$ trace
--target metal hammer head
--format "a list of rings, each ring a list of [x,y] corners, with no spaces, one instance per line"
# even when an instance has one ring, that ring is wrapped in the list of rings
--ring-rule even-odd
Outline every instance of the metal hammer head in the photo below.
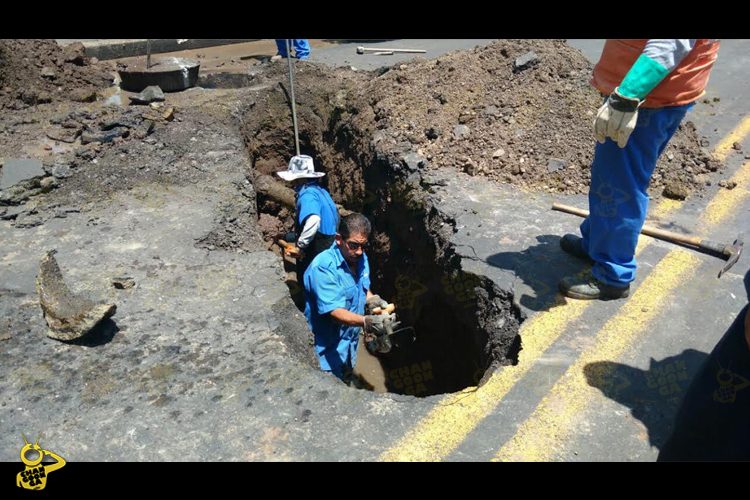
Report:
[[[718,279],[737,262],[742,252],[744,242],[741,235],[739,235],[732,245],[727,245],[724,250],[724,253],[727,257],[727,264],[723,268],[718,274]]]
[[[364,54],[365,51],[363,46],[358,46],[356,49],[356,53],[359,54]]]

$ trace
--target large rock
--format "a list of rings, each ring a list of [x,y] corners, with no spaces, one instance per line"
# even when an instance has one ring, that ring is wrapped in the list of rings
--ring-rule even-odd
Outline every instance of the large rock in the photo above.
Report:
[[[76,339],[85,335],[103,320],[113,316],[116,311],[116,304],[96,303],[86,298],[72,293],[64,282],[61,271],[54,256],[57,250],[50,250],[41,260],[39,273],[36,282],[36,286],[40,299],[40,304],[46,321],[49,327],[47,335],[52,338],[67,341]]]

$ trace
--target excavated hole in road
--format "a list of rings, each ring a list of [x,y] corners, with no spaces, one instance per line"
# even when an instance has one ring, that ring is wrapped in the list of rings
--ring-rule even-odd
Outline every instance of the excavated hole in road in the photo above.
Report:
[[[369,142],[360,140],[350,124],[339,120],[337,112],[323,119],[303,121],[300,130],[300,153],[313,156],[316,170],[327,172],[323,182],[336,202],[348,209],[364,213],[374,225],[368,254],[373,292],[396,304],[398,318],[403,326],[414,326],[414,335],[404,331],[394,337],[395,346],[390,353],[374,356],[368,353],[361,341],[356,369],[362,387],[377,391],[423,396],[454,392],[483,383],[496,366],[516,364],[520,343],[519,331],[520,313],[512,303],[512,293],[500,289],[487,278],[462,271],[459,258],[448,241],[453,224],[425,198],[426,187],[405,178],[388,155],[376,154]],[[294,229],[293,210],[259,188],[261,176],[273,180],[275,171],[285,169],[288,159],[295,154],[293,137],[285,120],[279,120],[275,129],[266,121],[263,125],[248,118],[243,131],[252,161],[260,226],[269,247],[281,255],[281,249],[271,242]],[[302,289],[296,282],[294,261],[285,258],[284,263],[290,294],[300,310],[304,309]],[[316,129],[312,124],[324,125]]]

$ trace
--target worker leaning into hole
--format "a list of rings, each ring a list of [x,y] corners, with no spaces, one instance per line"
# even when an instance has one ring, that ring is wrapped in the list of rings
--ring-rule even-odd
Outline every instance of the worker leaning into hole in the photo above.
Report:
[[[334,243],[334,239],[339,220],[337,208],[328,191],[320,184],[320,180],[326,173],[315,171],[312,158],[307,155],[297,155],[291,159],[286,171],[276,172],[281,178],[292,183],[296,194],[296,215],[295,219],[296,233],[289,233],[285,239],[295,241],[296,246],[288,248],[285,253],[295,258],[297,262],[297,281],[302,286],[304,272],[315,257]]]
[[[371,224],[363,214],[353,213],[342,218],[333,246],[315,257],[304,275],[305,301],[305,316],[314,335],[315,350],[322,370],[332,373],[347,383],[351,381],[353,369],[356,365],[360,330],[364,330],[365,335],[380,337],[399,326],[394,314],[385,313],[377,314],[378,308],[385,309],[389,304],[379,296],[371,292],[369,261],[365,252],[371,232]]]
[[[635,247],[647,213],[648,199],[647,188],[659,157],[687,112],[704,93],[710,73],[718,54],[719,42],[715,40],[650,39],[646,40],[607,40],[600,59],[593,71],[592,83],[606,98],[594,121],[594,131],[597,142],[592,163],[589,196],[590,215],[580,226],[582,238],[569,233],[560,242],[562,250],[593,263],[590,273],[563,278],[559,285],[561,292],[568,297],[579,299],[615,299],[627,297],[636,271]]]

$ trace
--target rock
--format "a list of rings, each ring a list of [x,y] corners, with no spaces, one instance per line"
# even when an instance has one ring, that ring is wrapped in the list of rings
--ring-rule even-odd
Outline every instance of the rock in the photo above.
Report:
[[[85,46],[80,42],[75,42],[68,45],[63,48],[63,58],[65,62],[72,63],[79,66],[83,66],[87,63],[87,59],[85,55]]]
[[[40,182],[40,186],[43,192],[48,192],[57,187],[58,187],[59,183],[55,177],[44,177]]]
[[[127,289],[131,288],[135,286],[135,280],[131,277],[119,277],[117,278],[113,278],[112,281],[113,286],[118,289]]]
[[[116,128],[116,129],[109,131],[97,133],[93,132],[84,132],[81,136],[81,144],[87,144],[96,142],[99,143],[108,143],[119,137],[127,137],[130,133],[129,129],[121,127]]]
[[[96,303],[79,295],[73,294],[64,282],[62,274],[55,257],[56,250],[50,250],[41,260],[39,273],[36,280],[36,287],[44,317],[49,327],[47,335],[52,338],[59,340],[68,341],[79,338],[87,334],[100,322],[114,315],[116,311],[116,304]]]
[[[499,158],[505,155],[505,151],[503,148],[499,148],[493,152],[492,157],[496,159],[497,158]]]
[[[500,110],[495,106],[491,105],[486,107],[482,110],[482,115],[494,118],[499,118],[501,114]]]
[[[43,78],[46,78],[51,80],[56,78],[56,73],[53,68],[44,66],[46,67],[43,67],[40,73]]]
[[[162,114],[162,118],[167,121],[172,121],[174,118],[174,113],[175,111],[173,107],[168,107]]]
[[[515,59],[514,64],[514,72],[519,72],[531,67],[535,65],[538,61],[538,57],[536,53],[531,51]]]
[[[80,209],[76,207],[60,207],[55,209],[55,212],[54,217],[57,218],[67,218],[68,213],[80,213]]]
[[[463,124],[468,123],[472,121],[476,118],[476,114],[472,112],[462,112],[459,116],[458,120],[460,124]]]
[[[95,90],[91,89],[82,89],[78,89],[74,89],[70,94],[70,99],[77,102],[95,102],[97,99],[97,94]]]
[[[553,172],[564,169],[568,163],[564,160],[555,158],[548,159],[547,169],[549,172]]]
[[[454,127],[453,132],[454,136],[456,139],[460,139],[469,135],[470,135],[470,128],[467,126],[462,124]]]
[[[737,151],[742,151],[742,146],[739,142],[735,142],[732,144],[732,148]]]
[[[700,186],[703,185],[710,185],[711,182],[709,176],[706,174],[695,174],[692,178],[693,183]]]
[[[678,200],[685,200],[689,193],[687,188],[684,184],[679,181],[675,180],[671,180],[666,183],[662,193],[665,197]]]
[[[463,162],[462,169],[468,174],[472,176],[476,175],[477,174],[479,169],[472,159],[468,157],[466,157]]]
[[[423,168],[426,164],[426,159],[422,156],[414,152],[410,152],[403,156],[403,162],[407,169],[413,172],[418,170],[419,168]]]
[[[31,106],[40,104],[49,103],[53,100],[47,92],[42,91],[38,91],[31,89],[22,89],[19,94],[19,99],[24,103]]]
[[[69,143],[74,143],[81,132],[81,129],[74,130],[62,128],[56,128],[51,130],[47,131],[46,136],[51,139],[62,142]]]
[[[729,190],[733,189],[737,186],[737,182],[736,181],[726,180],[722,180],[718,182],[718,185],[725,188]]]
[[[163,92],[159,86],[150,86],[141,91],[140,93],[130,97],[131,104],[148,104],[152,102],[159,101],[164,101],[165,97]]]

